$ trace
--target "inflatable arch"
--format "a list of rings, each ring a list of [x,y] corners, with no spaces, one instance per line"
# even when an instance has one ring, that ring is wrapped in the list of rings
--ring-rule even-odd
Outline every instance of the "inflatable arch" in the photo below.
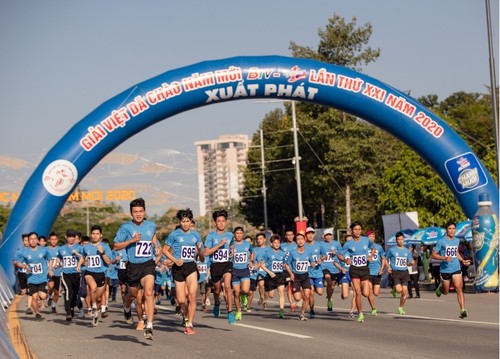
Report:
[[[11,263],[23,232],[48,233],[65,201],[85,175],[107,154],[130,137],[161,120],[190,109],[233,100],[255,98],[276,98],[311,102],[336,108],[362,118],[387,131],[414,149],[441,177],[456,197],[467,216],[472,219],[477,209],[478,195],[486,192],[493,200],[493,209],[498,218],[498,190],[489,173],[468,145],[443,121],[414,99],[395,89],[375,79],[342,67],[310,60],[276,56],[238,57],[203,62],[167,72],[138,84],[105,102],[71,128],[66,134],[47,154],[27,182],[10,216],[0,247],[1,256],[0,263],[6,271],[9,280],[14,285],[15,277]]]

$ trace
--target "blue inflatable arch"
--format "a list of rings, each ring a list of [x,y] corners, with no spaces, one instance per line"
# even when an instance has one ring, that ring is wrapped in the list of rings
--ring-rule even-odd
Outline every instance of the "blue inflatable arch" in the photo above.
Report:
[[[103,157],[131,136],[160,121],[184,111],[199,107],[233,100],[255,98],[276,98],[310,102],[336,108],[362,118],[387,131],[411,147],[437,172],[457,198],[466,215],[472,218],[477,209],[478,194],[487,192],[493,200],[493,207],[498,219],[498,190],[489,173],[468,145],[443,121],[411,97],[375,79],[345,68],[312,60],[273,56],[258,57],[239,57],[203,62],[167,72],[138,84],[105,102],[71,128],[66,134],[47,154],[27,182],[9,218],[0,247],[1,263],[13,285],[15,281],[14,270],[11,263],[23,232],[47,233],[51,228],[62,206],[78,184]]]

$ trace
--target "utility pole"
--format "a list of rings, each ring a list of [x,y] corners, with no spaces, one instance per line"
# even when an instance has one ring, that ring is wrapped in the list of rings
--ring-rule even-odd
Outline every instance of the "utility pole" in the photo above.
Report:
[[[267,193],[265,175],[265,167],[264,146],[264,140],[263,131],[261,128],[260,133],[260,142],[261,158],[261,162],[262,184],[263,205],[264,217],[264,233],[268,228],[268,224],[267,203]]]

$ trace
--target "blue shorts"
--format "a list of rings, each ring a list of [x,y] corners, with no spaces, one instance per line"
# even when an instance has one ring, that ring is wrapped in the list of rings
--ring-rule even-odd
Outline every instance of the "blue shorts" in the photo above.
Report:
[[[234,284],[239,284],[243,281],[249,281],[250,279],[250,271],[248,268],[242,269],[237,269],[233,268],[232,275],[231,283]]]
[[[338,274],[338,282],[341,284],[348,284],[350,285],[352,281],[351,280],[350,274],[347,270],[345,274],[343,273],[342,272]]]
[[[316,288],[324,288],[323,282],[323,278],[311,278],[310,276],[310,285]]]

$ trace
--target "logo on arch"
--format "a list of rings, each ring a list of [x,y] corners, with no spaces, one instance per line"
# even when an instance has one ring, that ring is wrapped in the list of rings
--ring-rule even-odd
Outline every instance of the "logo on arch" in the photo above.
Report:
[[[78,171],[74,164],[66,160],[55,160],[46,167],[42,176],[42,182],[45,189],[51,194],[55,196],[63,196],[69,193],[78,180]]]
[[[488,183],[487,177],[476,156],[472,153],[468,152],[450,159],[445,162],[445,166],[448,174],[457,192],[461,193],[465,193],[477,188],[484,186]]]

